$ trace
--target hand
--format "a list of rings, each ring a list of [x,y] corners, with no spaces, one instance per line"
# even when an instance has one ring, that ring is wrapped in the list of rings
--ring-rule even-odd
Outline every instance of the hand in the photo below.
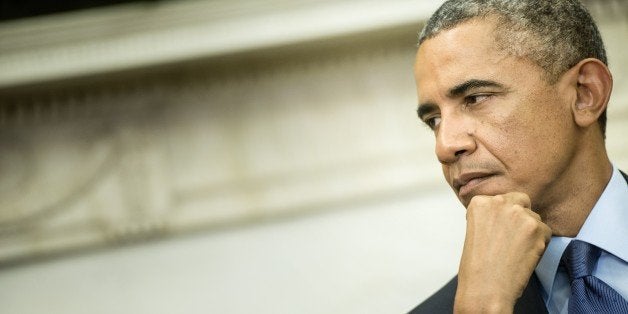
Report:
[[[458,276],[458,286],[455,299],[454,312],[493,313],[512,313],[516,301],[521,295],[531,275],[544,252],[551,237],[551,229],[541,221],[540,216],[531,210],[530,198],[527,194],[514,192],[495,196],[475,196],[469,204],[466,215],[467,221],[466,236]]]

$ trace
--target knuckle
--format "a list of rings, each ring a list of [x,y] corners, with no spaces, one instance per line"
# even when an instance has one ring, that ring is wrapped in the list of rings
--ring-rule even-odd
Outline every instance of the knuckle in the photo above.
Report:
[[[540,252],[546,251],[545,250],[547,246],[547,242],[543,241],[536,241],[536,249]]]
[[[531,215],[537,220],[540,221],[542,220],[540,215],[538,213],[531,211]]]
[[[515,204],[511,206],[507,206],[507,208],[511,216],[513,216],[514,219],[524,219],[526,218],[525,209],[523,206],[516,204]]]
[[[525,219],[524,222],[526,229],[528,229],[534,232],[537,232],[539,228],[538,224],[537,224],[536,220],[532,219]]]
[[[518,204],[515,204],[509,207],[513,209],[512,210],[518,214],[522,214],[525,213],[525,208],[522,206]]]
[[[539,223],[535,219],[529,218],[531,219],[524,219],[521,224],[526,234],[532,236],[536,235],[543,234]]]
[[[469,204],[469,208],[480,208],[485,207],[488,205],[489,201],[487,196],[479,195],[475,195],[471,200]]]
[[[506,202],[506,197],[503,195],[495,195],[493,198],[494,201],[500,204],[502,204]]]
[[[528,205],[531,201],[529,195],[525,193],[521,192],[512,192],[507,195],[513,200],[511,201],[515,202],[520,203]]]
[[[512,192],[513,196],[514,196],[520,199],[524,199],[524,200],[529,198],[527,194],[522,192]]]

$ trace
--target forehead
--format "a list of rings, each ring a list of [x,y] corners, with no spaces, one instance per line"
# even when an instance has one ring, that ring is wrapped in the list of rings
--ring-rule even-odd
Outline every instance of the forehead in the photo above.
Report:
[[[442,31],[435,36],[424,41],[418,49],[414,70],[420,97],[428,93],[436,91],[443,91],[463,82],[474,79],[498,81],[506,81],[516,79],[521,76],[520,72],[536,66],[531,62],[514,56],[499,47],[495,35],[495,31],[497,23],[496,19],[472,19],[451,29]]]

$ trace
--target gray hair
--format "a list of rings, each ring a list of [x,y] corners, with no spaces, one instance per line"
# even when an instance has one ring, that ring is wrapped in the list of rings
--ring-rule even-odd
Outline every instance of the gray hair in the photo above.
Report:
[[[547,81],[554,84],[562,74],[582,60],[588,58],[596,58],[608,65],[605,48],[599,31],[593,19],[585,7],[577,0],[448,0],[433,14],[419,35],[418,45],[444,31],[475,18],[497,18],[496,39],[499,48],[515,56],[527,58],[544,69]],[[603,134],[605,133],[606,117],[606,110],[598,120]]]

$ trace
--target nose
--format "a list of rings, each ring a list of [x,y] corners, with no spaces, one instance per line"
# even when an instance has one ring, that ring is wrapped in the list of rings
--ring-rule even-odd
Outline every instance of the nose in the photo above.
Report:
[[[442,164],[450,164],[456,162],[461,156],[471,154],[475,150],[477,145],[471,123],[463,117],[454,114],[446,117],[441,114],[441,121],[436,134],[436,145],[435,149],[438,160]]]

